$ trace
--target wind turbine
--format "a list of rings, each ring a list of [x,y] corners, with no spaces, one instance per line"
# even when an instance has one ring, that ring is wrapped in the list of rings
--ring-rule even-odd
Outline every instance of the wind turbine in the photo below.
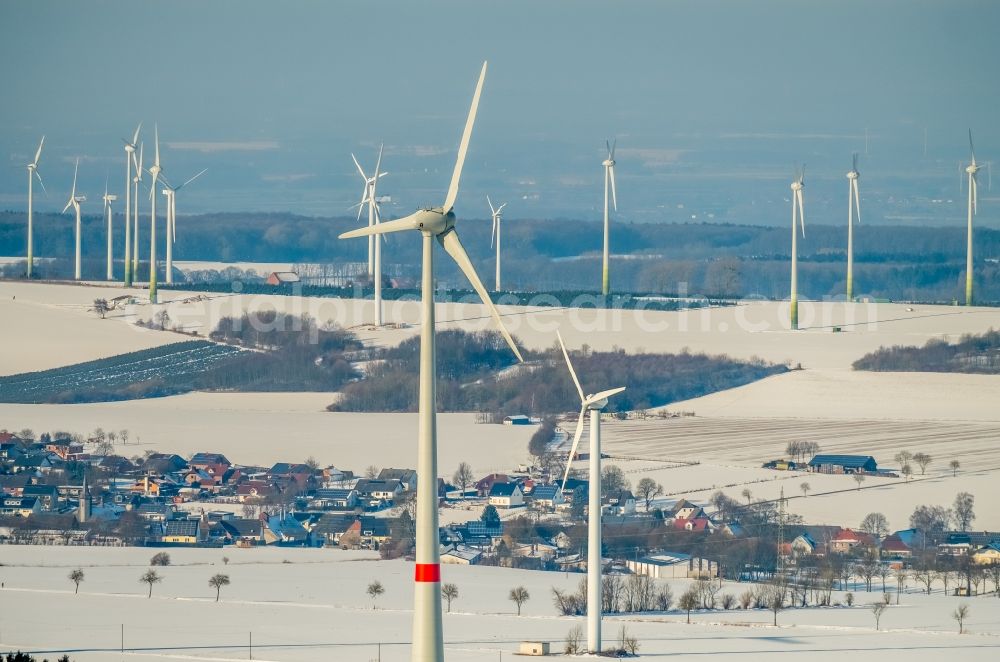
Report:
[[[804,214],[802,190],[804,186],[804,164],[797,174],[796,178],[791,185],[792,195],[792,236],[791,259],[791,283],[790,306],[790,325],[792,330],[798,329],[797,256],[797,222],[804,238]]]
[[[26,166],[28,173],[28,226],[27,249],[27,265],[26,274],[29,279],[32,277],[33,267],[33,181],[36,176],[44,192],[45,190],[41,177],[37,170],[37,168],[44,142],[44,134],[40,142],[33,161]]]
[[[162,193],[167,199],[166,255],[166,269],[165,276],[167,284],[172,284],[173,250],[173,245],[176,240],[176,193],[185,186],[189,184],[206,172],[207,167],[195,175],[175,188],[170,186],[165,177],[161,176],[164,186]]]
[[[77,196],[76,189],[79,161],[77,157],[74,173],[74,177],[71,194],[67,203],[62,212],[64,213],[72,206],[75,211],[75,269],[74,274],[75,280],[81,280],[82,274],[81,214],[80,203],[86,201],[86,197],[82,195]]]
[[[964,170],[968,175],[968,189],[967,242],[966,287],[966,306],[973,306],[973,274],[974,270],[973,255],[973,216],[977,214],[978,194],[977,173],[982,167],[976,160],[973,143],[971,129],[969,135],[971,162]]]
[[[500,236],[500,226],[503,208],[508,205],[505,202],[495,209],[488,195],[487,200],[491,210],[492,220],[491,243],[492,248],[495,240],[496,255],[495,280],[495,291],[499,292],[501,289],[501,273],[500,250],[501,239]]]
[[[131,171],[132,165],[135,160],[135,152],[141,125],[141,121],[136,129],[131,142],[123,139],[126,156],[125,205],[124,222],[125,220],[124,287],[131,287],[134,276],[132,266],[132,236],[130,215],[132,210],[131,195],[132,176]]]
[[[113,241],[112,220],[113,216],[112,207],[112,203],[117,200],[117,195],[108,193],[108,184],[106,180],[106,187],[105,192],[102,198],[104,202],[104,207],[107,223],[107,280],[113,280]]]
[[[557,336],[569,371],[581,400],[581,407],[574,437],[561,488],[565,489],[566,480],[582,434],[586,413],[590,412],[589,474],[588,491],[588,548],[587,571],[587,632],[588,650],[592,653],[599,653],[601,648],[602,585],[601,552],[602,541],[601,520],[601,456],[600,423],[601,413],[608,403],[608,398],[624,391],[626,387],[620,387],[585,396],[561,335],[557,329]]]
[[[381,160],[384,146],[380,145],[374,174],[369,178],[352,152],[351,156],[358,171],[365,183],[361,200],[358,206],[358,222],[363,208],[367,203],[369,220],[368,227],[372,228],[381,222],[376,195],[378,180],[390,173],[380,171]],[[373,279],[374,285],[375,309],[374,326],[381,327],[383,323],[381,250],[381,243],[375,235],[368,235],[369,251],[369,274]]]
[[[608,156],[602,163],[605,170],[604,183],[604,231],[602,273],[602,294],[606,297],[609,293],[609,187],[610,185],[611,198],[615,211],[617,211],[616,189],[615,182],[615,167],[616,163],[614,156],[616,144],[616,140],[610,144],[606,143],[608,150]]]
[[[846,174],[849,181],[849,195],[848,236],[847,265],[847,278],[846,295],[848,301],[853,301],[853,227],[854,224],[853,215],[855,208],[857,211],[857,223],[861,223],[860,200],[858,182],[860,175],[857,168],[858,158],[858,154],[854,152],[852,170]]]
[[[157,304],[157,270],[156,247],[156,201],[155,194],[158,178],[161,171],[158,138],[158,128],[154,123],[155,147],[154,163],[148,171],[153,178],[150,187],[151,215],[150,240],[149,288],[149,299],[151,304]]]
[[[136,173],[133,177],[133,185],[134,189],[133,202],[134,206],[133,211],[133,236],[132,259],[132,275],[133,279],[138,278],[139,250],[139,185],[142,181],[143,145],[141,142],[139,146],[138,158],[133,152],[133,163]]]
[[[519,361],[523,360],[474,268],[459,238],[455,225],[454,204],[458,194],[460,178],[476,116],[487,67],[484,62],[463,133],[451,181],[443,205],[419,210],[409,216],[344,233],[341,238],[361,237],[410,230],[420,231],[422,238],[422,313],[420,361],[418,458],[417,473],[424,478],[417,483],[415,598],[411,660],[423,662],[439,662],[443,660],[443,640],[440,586],[439,542],[437,496],[437,474],[435,322],[433,264],[435,238],[457,264],[481,298]]]

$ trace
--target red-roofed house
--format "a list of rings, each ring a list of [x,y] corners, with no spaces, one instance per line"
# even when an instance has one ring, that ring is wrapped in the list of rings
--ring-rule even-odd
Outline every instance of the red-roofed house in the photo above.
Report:
[[[848,553],[857,547],[875,547],[875,540],[870,534],[849,529],[844,529],[830,541],[830,548],[833,553]]]
[[[698,532],[703,531],[707,531],[711,532],[715,527],[711,520],[705,517],[696,517],[691,519],[681,518],[677,518],[673,520],[672,525],[674,529]]]
[[[881,544],[881,553],[883,557],[898,558],[908,558],[912,556],[912,551],[908,545],[906,545],[898,535],[893,534],[886,537]]]

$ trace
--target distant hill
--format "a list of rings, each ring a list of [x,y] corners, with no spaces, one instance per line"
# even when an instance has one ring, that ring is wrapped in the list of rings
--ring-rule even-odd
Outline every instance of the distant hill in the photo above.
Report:
[[[654,224],[614,223],[611,236],[612,288],[619,292],[786,297],[789,289],[789,229],[729,224]],[[354,218],[306,217],[282,213],[230,213],[179,217],[175,257],[180,260],[333,263],[366,260],[366,241],[337,239],[338,234],[356,225]],[[856,292],[885,299],[947,302],[964,295],[965,234],[962,228],[870,226],[857,229],[855,249]],[[598,290],[602,224],[595,221],[505,218],[504,223],[503,279],[505,288],[528,291]],[[805,238],[800,238],[800,294],[808,298],[842,296],[845,286],[846,227],[811,224]],[[73,246],[72,219],[66,215],[37,214],[36,254],[43,257],[62,256],[62,261],[38,265],[43,277],[68,277]],[[977,301],[1000,302],[1000,230],[981,228],[975,232]],[[495,255],[490,246],[490,222],[464,218],[460,225],[463,242],[484,276],[492,271]],[[85,276],[102,277],[104,267],[104,221],[99,215],[84,217]],[[0,256],[24,255],[26,221],[23,213],[0,212]],[[395,235],[385,244],[384,259],[402,272],[419,276],[419,242]],[[448,286],[464,285],[450,260],[438,261],[438,275]],[[24,268],[14,264],[0,270],[0,274],[15,278]],[[114,224],[116,234],[122,232],[120,216]]]
[[[1000,331],[991,330],[982,335],[964,335],[958,343],[952,344],[940,339],[929,340],[923,347],[903,346],[883,347],[858,359],[853,365],[854,369],[871,371],[942,372],[991,374],[1000,374]]]

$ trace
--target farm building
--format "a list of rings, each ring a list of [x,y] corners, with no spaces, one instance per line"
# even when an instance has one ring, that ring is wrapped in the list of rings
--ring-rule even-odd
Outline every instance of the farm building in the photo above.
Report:
[[[817,455],[808,463],[809,471],[821,473],[872,473],[877,471],[877,464],[873,456],[841,455]]]
[[[267,284],[274,286],[292,284],[300,282],[300,278],[297,273],[288,271],[290,272],[273,272],[269,274],[266,280]]]

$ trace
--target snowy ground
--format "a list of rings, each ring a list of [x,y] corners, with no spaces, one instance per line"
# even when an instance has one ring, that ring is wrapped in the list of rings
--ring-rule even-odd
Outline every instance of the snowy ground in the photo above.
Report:
[[[156,570],[164,577],[147,599],[147,586],[138,582],[154,550],[129,548],[41,548],[0,546],[0,578],[4,583],[0,613],[0,649],[36,650],[52,659],[65,651],[81,662],[115,659],[158,660],[247,660],[252,632],[254,659],[294,662],[319,659],[366,660],[381,658],[387,662],[409,660],[413,564],[401,561],[376,561],[371,553],[283,549],[169,550],[174,565]],[[639,639],[643,658],[717,659],[738,660],[807,656],[812,660],[842,660],[845,654],[861,655],[860,659],[931,660],[953,651],[963,659],[994,660],[1000,646],[1000,600],[990,596],[962,599],[942,595],[940,587],[929,597],[912,587],[883,616],[879,633],[868,605],[882,596],[855,588],[855,607],[792,609],[780,613],[775,628],[769,610],[694,612],[690,626],[681,612],[606,617],[604,641],[612,640],[623,624]],[[469,662],[505,659],[523,639],[550,641],[557,650],[568,631],[583,619],[557,616],[551,598],[551,588],[573,589],[582,576],[492,568],[444,566],[443,581],[456,583],[461,594],[445,618],[446,655],[450,661]],[[970,604],[969,633],[960,636],[950,615],[960,603]],[[519,618],[506,594],[516,585],[526,586],[531,596]],[[231,581],[218,604],[207,580],[216,573],[229,574]],[[365,587],[376,579],[386,587],[374,610]],[[86,574],[77,596],[67,576],[77,566]],[[740,595],[749,585],[727,583],[722,592]],[[671,581],[675,596],[686,590],[687,580]],[[843,593],[834,593],[834,600],[844,602]],[[125,656],[120,655],[123,629]]]

